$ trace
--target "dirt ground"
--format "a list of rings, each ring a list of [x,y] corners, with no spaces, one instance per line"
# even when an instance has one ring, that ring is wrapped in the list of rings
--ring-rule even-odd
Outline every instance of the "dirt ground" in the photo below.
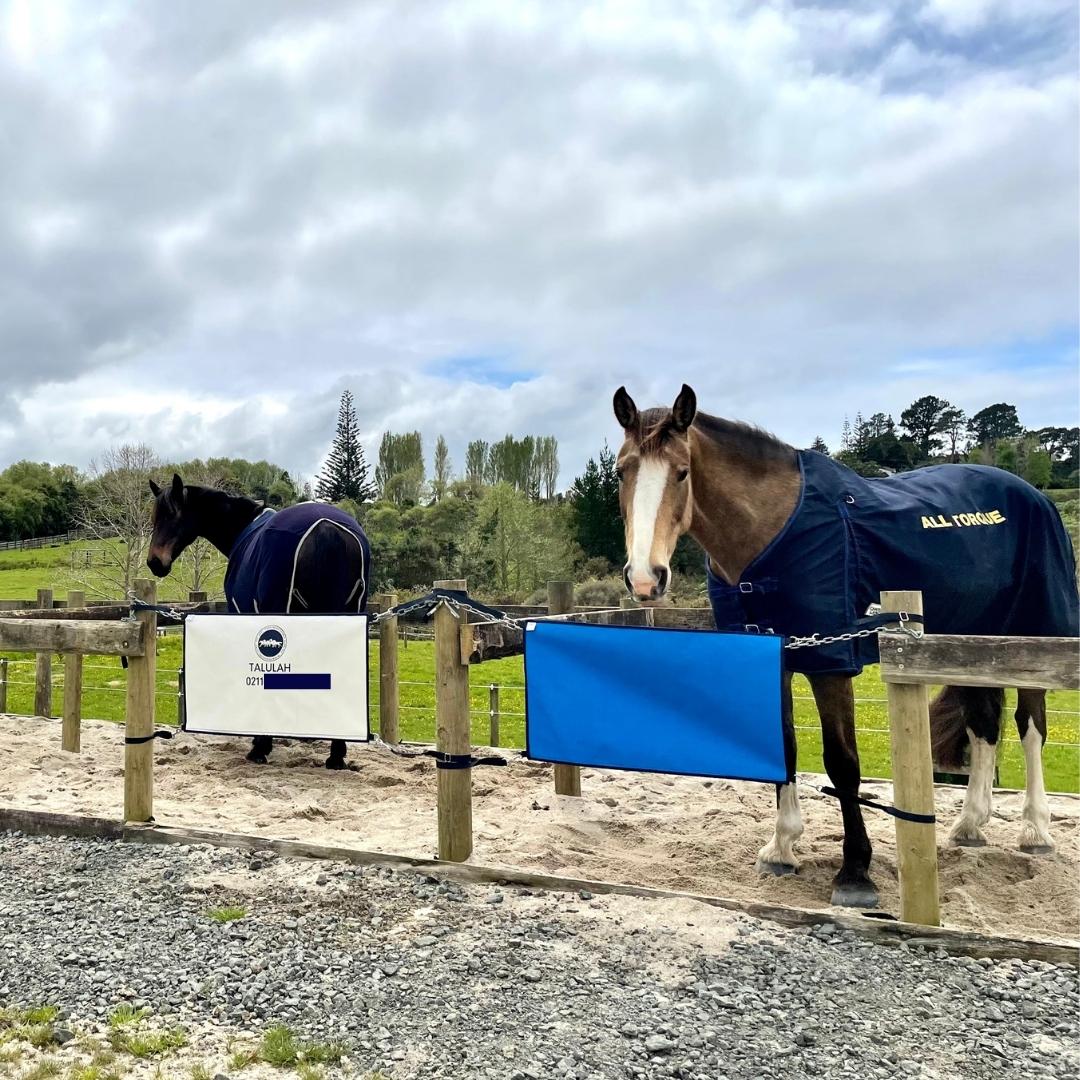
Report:
[[[836,802],[803,785],[802,802],[806,831],[798,849],[803,864],[797,876],[764,879],[754,870],[756,852],[770,838],[774,824],[773,791],[765,785],[585,769],[580,800],[554,795],[550,767],[515,759],[507,768],[481,767],[474,772],[474,862],[603,880],[627,882],[807,908],[827,908],[831,879],[839,864],[842,827]],[[350,772],[329,772],[322,768],[326,744],[279,744],[266,767],[246,762],[246,740],[186,735],[156,745],[155,818],[162,823],[262,835],[421,857],[435,857],[435,766],[429,759],[397,757],[380,746],[350,747]],[[998,793],[984,849],[940,848],[942,914],[946,925],[989,932],[1073,940],[1080,936],[1080,798],[1051,795],[1052,831],[1058,849],[1050,856],[1028,856],[1017,849],[1023,794]],[[122,809],[123,731],[114,724],[84,720],[81,756],[60,750],[60,724],[53,720],[0,715],[0,805],[119,817]],[[898,912],[893,820],[869,810],[865,817],[874,847],[873,873],[885,911]],[[939,840],[942,844],[962,802],[960,789],[938,789]],[[891,802],[890,784],[866,783],[864,793]]]

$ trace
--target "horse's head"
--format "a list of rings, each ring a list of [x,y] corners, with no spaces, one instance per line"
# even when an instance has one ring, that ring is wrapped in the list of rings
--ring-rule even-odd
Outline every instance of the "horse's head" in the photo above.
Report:
[[[697,412],[696,395],[685,383],[672,408],[656,408],[640,413],[623,386],[615,393],[613,403],[616,418],[624,430],[625,440],[617,456],[621,512],[624,520],[628,559],[623,573],[629,591],[640,600],[657,600],[665,594],[670,582],[670,561],[678,539],[690,526],[692,512],[689,429]]]
[[[198,535],[193,517],[187,505],[187,492],[179,474],[174,474],[171,486],[164,490],[151,479],[148,484],[155,498],[153,518],[153,529],[147,562],[148,567],[155,576],[163,577],[168,574],[174,561],[188,545],[194,541]]]

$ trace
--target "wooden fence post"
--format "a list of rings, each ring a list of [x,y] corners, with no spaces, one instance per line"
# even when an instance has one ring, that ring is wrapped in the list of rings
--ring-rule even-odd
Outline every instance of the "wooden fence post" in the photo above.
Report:
[[[550,581],[547,586],[548,594],[548,615],[567,614],[573,612],[573,582],[559,581]],[[581,793],[580,767],[574,765],[554,764],[554,782],[556,794],[569,796],[580,797]]]
[[[52,665],[50,652],[39,652],[36,658],[34,707],[34,715],[48,717],[52,715]],[[53,605],[53,593],[51,589],[39,589],[37,595],[37,604],[39,608],[52,610]]]
[[[465,755],[471,754],[469,683],[469,667],[461,652],[461,628],[467,621],[467,613],[457,614],[444,604],[434,613],[437,747],[442,754]],[[471,768],[454,769],[439,769],[437,773],[439,858],[458,862],[467,860],[473,851]],[[434,587],[465,591],[467,587],[464,579],[434,581]]]
[[[144,655],[140,657],[130,656],[127,674],[126,712],[125,736],[129,739],[153,736],[155,720],[156,635],[157,616],[154,611],[139,610],[135,617],[143,627]],[[142,742],[125,744],[124,790],[124,821],[145,822],[153,820],[153,782],[154,738]],[[148,604],[156,604],[156,582],[139,578],[133,586],[136,599]]]
[[[7,713],[8,682],[8,669],[9,663],[7,658],[0,658],[0,713]]]
[[[207,601],[208,595],[206,591],[200,590],[190,590],[188,598],[189,602],[194,603],[203,603]]]
[[[926,686],[891,682],[885,683],[890,730],[894,801],[897,808],[915,813],[931,815],[935,813],[932,757],[927,690]],[[935,824],[910,822],[897,818],[895,825],[901,908],[900,916],[903,921],[935,926],[940,925],[938,866]],[[923,613],[922,594],[917,591],[893,591],[880,594],[883,612]]]
[[[78,754],[81,750],[81,700],[83,669],[83,656],[78,653],[67,653],[64,657],[64,681],[62,739],[62,750]],[[68,591],[67,603],[68,609],[81,608],[85,605],[85,593],[80,590]]]
[[[398,628],[398,617],[390,616],[379,622],[379,734],[383,742],[395,744],[400,742],[399,724]],[[384,593],[379,598],[384,611],[392,609],[397,603],[396,593]]]

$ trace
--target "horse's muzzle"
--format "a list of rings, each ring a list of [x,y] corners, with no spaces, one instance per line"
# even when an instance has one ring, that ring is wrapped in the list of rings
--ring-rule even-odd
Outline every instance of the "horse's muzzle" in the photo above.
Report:
[[[629,564],[624,569],[624,581],[631,596],[640,601],[652,601],[659,600],[666,594],[670,580],[670,570],[665,566],[652,566],[649,578],[642,581],[631,577]]]
[[[147,560],[147,565],[151,572],[157,577],[164,577],[168,575],[171,568],[171,560],[167,565],[159,555],[151,553]]]

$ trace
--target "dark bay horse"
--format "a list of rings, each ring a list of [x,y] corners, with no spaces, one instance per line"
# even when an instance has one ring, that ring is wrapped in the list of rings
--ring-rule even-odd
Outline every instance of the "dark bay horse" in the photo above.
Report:
[[[640,600],[657,600],[668,590],[671,556],[680,535],[689,532],[706,552],[710,595],[718,629],[765,630],[787,635],[833,634],[850,627],[885,590],[921,590],[929,633],[984,633],[1076,637],[1079,616],[1073,550],[1056,509],[1040,492],[1004,471],[960,464],[932,467],[882,480],[865,480],[823,454],[798,450],[757,429],[697,412],[695,393],[685,384],[672,407],[639,411],[623,387],[614,395],[614,413],[626,436],[616,459],[628,557],[624,573],[628,589]],[[871,848],[858,802],[860,778],[852,678],[877,658],[876,638],[825,647],[785,651],[784,724],[789,783],[778,786],[776,833],[757,858],[762,873],[793,873],[799,864],[793,846],[804,831],[795,781],[796,742],[792,719],[791,676],[794,670],[807,674],[821,721],[825,767],[839,798],[844,827],[843,862],[834,880],[833,904],[873,907],[878,894],[869,874]],[[963,810],[951,833],[954,844],[984,845],[981,826],[988,820],[1003,700],[1002,690],[946,687],[930,710],[939,760],[946,763],[970,744],[971,768]],[[1019,690],[1015,717],[1025,754],[1027,785],[1019,847],[1032,855],[1051,852],[1050,815],[1043,784],[1042,748],[1046,738],[1045,690]]]
[[[328,504],[304,502],[275,512],[255,500],[207,487],[186,484],[175,474],[169,489],[161,489],[152,479],[149,484],[155,499],[152,536],[147,564],[156,577],[165,577],[181,552],[199,536],[208,540],[229,560],[224,589],[231,609],[244,614],[333,613],[361,613],[366,610],[370,570],[370,549],[361,526],[350,516]],[[255,736],[247,759],[265,765],[274,740],[268,736]],[[345,768],[346,743],[333,739],[326,768]]]

